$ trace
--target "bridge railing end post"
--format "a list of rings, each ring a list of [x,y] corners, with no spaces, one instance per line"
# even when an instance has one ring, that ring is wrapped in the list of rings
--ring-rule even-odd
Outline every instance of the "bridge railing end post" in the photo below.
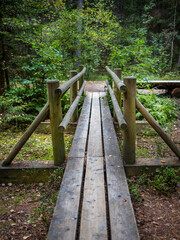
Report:
[[[54,165],[60,165],[64,162],[65,158],[65,154],[64,137],[64,133],[60,133],[58,130],[58,127],[60,123],[62,120],[62,114],[61,99],[58,94],[55,93],[55,91],[59,86],[59,81],[57,80],[48,80],[47,83],[48,96],[50,112],[50,123],[51,127],[52,143],[53,149]]]
[[[136,159],[136,102],[135,104],[136,96],[136,78],[134,77],[126,77],[125,76],[124,81],[125,86],[126,84],[127,90],[124,94],[123,103],[123,110],[124,118],[127,124],[127,129],[123,134],[123,158],[126,164],[134,164]]]

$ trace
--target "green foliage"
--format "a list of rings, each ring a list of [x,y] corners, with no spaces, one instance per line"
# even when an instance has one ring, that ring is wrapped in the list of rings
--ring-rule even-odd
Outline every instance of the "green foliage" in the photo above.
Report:
[[[113,115],[113,105],[111,97],[109,93],[108,92],[107,90],[106,92],[106,96],[109,106],[112,117]]]
[[[134,177],[130,179],[128,179],[128,184],[132,200],[137,202],[142,200],[141,197],[141,190],[143,190],[143,188],[147,188],[155,190],[160,194],[168,195],[168,194],[173,192],[176,191],[177,184],[180,182],[180,175],[179,177],[180,167],[177,171],[173,167],[163,166],[165,167],[157,168],[155,172],[151,172],[149,168],[148,168],[138,177]]]
[[[139,100],[150,113],[155,119],[160,124],[164,127],[166,127],[170,122],[174,121],[177,117],[177,109],[175,101],[174,101],[171,99],[163,98],[159,97],[154,94],[147,95],[143,94],[138,94],[137,96]],[[138,120],[142,120],[143,119],[142,115],[138,112],[137,111],[136,116]]]
[[[149,184],[151,184],[151,187],[154,188],[155,188],[161,192],[165,193],[166,195],[169,191],[170,192],[174,191],[176,186],[179,181],[180,183],[180,178],[176,173],[174,169],[169,167],[165,167],[165,168],[158,169],[157,168],[156,173],[152,179],[150,179]]]
[[[137,202],[141,201],[140,192],[140,190],[134,179],[128,179],[128,184],[131,197],[133,201]]]
[[[128,75],[132,75],[136,76],[138,80],[142,80],[148,76],[156,74],[161,74],[167,66],[168,62],[168,57],[164,50],[163,45],[156,40],[154,36],[154,42],[153,40],[149,46],[146,34],[147,36],[147,30],[144,28],[137,28],[139,29],[133,28],[123,28],[122,31],[123,37],[120,38],[121,44],[119,45],[114,45],[111,52],[110,57],[110,64],[114,67],[121,67],[124,73]]]
[[[0,96],[0,110],[3,114],[2,119],[1,118],[2,123],[1,127],[7,128],[8,127],[24,128],[25,127],[32,122],[35,117],[34,115],[37,115],[40,110],[45,103],[46,98],[45,94],[43,94],[41,89],[34,89],[34,91],[33,91],[27,86],[28,87],[24,87],[14,88],[4,94],[4,96]]]
[[[141,175],[137,181],[141,186],[149,186],[150,188],[158,190],[160,193],[167,194],[171,192],[175,191],[177,184],[178,183],[180,182],[180,178],[179,173],[180,169],[176,170],[174,168],[165,166],[167,167],[163,167],[156,169],[155,173],[150,173],[149,170],[145,172]]]

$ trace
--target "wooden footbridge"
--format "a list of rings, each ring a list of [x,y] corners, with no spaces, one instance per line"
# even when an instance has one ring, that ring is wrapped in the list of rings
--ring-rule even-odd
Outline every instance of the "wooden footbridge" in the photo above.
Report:
[[[136,98],[136,78],[132,77],[124,78],[124,82],[121,81],[121,69],[116,69],[114,73],[107,67],[108,72],[114,80],[114,89],[107,81],[107,89],[111,97],[114,108],[114,115],[123,131],[123,159],[122,159],[111,114],[105,93],[97,92],[87,93],[84,102],[79,119],[77,109],[78,103],[84,91],[85,83],[84,78],[85,68],[81,67],[81,71],[77,74],[76,70],[71,72],[70,80],[59,86],[59,81],[55,80],[47,81],[49,101],[48,102],[21,139],[16,145],[2,165],[6,166],[10,164],[23,145],[27,140],[39,124],[46,116],[50,110],[51,129],[54,158],[54,164],[58,166],[62,164],[65,160],[64,139],[64,132],[70,120],[78,122],[72,145],[69,153],[63,178],[47,239],[50,240],[58,239],[65,240],[103,240],[108,239],[117,240],[138,240],[139,236],[124,169],[124,164],[135,164],[135,140],[136,136],[135,127],[136,106],[142,114],[179,158],[180,158],[180,150]],[[71,95],[71,106],[64,118],[62,117],[61,98],[70,87]],[[123,115],[121,111],[121,92],[124,96],[123,101]]]
[[[117,139],[111,115],[107,101],[103,94],[95,93],[88,94],[85,100],[78,123],[71,149],[69,153],[68,160],[52,221],[47,239],[98,239],[130,239],[134,240],[139,239],[136,223],[134,215],[127,183]]]

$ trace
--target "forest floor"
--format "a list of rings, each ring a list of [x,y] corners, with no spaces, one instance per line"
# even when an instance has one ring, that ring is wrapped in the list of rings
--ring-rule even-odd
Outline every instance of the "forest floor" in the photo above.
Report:
[[[49,192],[49,183],[40,183],[38,184],[1,184],[0,189],[0,240],[20,240],[24,239],[35,240],[45,240],[47,236],[48,230],[52,215],[53,209],[55,202],[52,204],[48,198],[52,196],[50,192],[48,197],[46,192]],[[139,197],[140,201],[133,201],[134,208],[140,236],[141,240],[180,240],[180,221],[178,208],[180,208],[180,185],[178,185],[175,192],[167,195],[160,194],[154,189],[140,188],[140,195]],[[58,192],[56,186],[54,190]],[[50,191],[53,191],[52,187]]]
[[[49,226],[55,204],[55,200],[60,186],[61,176],[57,175],[56,177],[59,181],[50,186],[50,182],[35,184],[6,184],[0,183],[0,240],[18,240],[22,239],[45,240],[47,236]],[[180,184],[176,187],[174,192],[165,195],[160,193],[156,189],[140,186],[138,190],[139,192],[138,201],[133,200],[133,204],[141,240],[180,240],[180,219],[178,210],[180,207]],[[35,160],[39,157],[33,152],[40,148],[38,144],[40,144],[41,149],[46,155],[42,158],[50,157],[49,152],[53,151],[48,149],[46,153],[45,146],[50,145],[50,134],[42,135],[37,133],[26,148],[22,152],[22,158],[35,156]],[[155,151],[151,151],[153,148],[153,144],[150,148],[150,141],[152,141],[153,137],[148,135],[146,139],[138,135],[138,142],[141,147],[139,149],[147,147],[147,151],[138,153],[140,155],[148,157],[147,153],[151,152],[151,157],[157,157],[158,149]],[[15,134],[11,132],[7,133],[1,133],[3,141],[1,155],[4,156],[5,152],[5,146],[7,152],[8,142],[9,138],[13,139],[13,144],[22,133]],[[174,127],[174,133],[179,142],[179,131],[180,117]],[[166,149],[166,152],[160,152],[164,157],[172,155],[171,151]],[[66,137],[68,143],[67,150],[68,151],[72,139],[72,135]],[[99,91],[105,87],[100,83],[96,86]],[[89,90],[91,90],[91,83],[89,86]],[[134,178],[130,178],[129,181],[134,180]]]

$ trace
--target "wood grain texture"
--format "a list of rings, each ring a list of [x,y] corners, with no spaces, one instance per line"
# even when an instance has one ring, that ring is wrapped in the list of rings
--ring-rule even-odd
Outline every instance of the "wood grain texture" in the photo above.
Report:
[[[80,240],[107,240],[107,232],[106,209],[105,198],[104,179],[103,158],[101,157],[88,157],[87,159],[86,174],[85,179],[84,194],[82,212],[81,220],[80,235]]]
[[[101,121],[100,110],[99,93],[93,93],[92,102],[91,116],[90,125],[89,135],[88,142],[88,147],[87,156],[94,157],[101,157],[103,156],[102,141],[102,136]]]
[[[107,100],[106,98],[101,98],[101,103],[102,121],[103,136],[104,146],[104,151],[106,156],[116,156],[120,158],[121,158],[121,154],[119,150],[118,140],[117,142],[116,134],[112,120],[112,119],[110,111]]]
[[[139,240],[139,236],[138,232],[135,218],[128,187],[125,173],[118,144],[117,139],[110,112],[106,99],[101,99],[102,119],[103,134],[105,154],[106,168],[107,187],[108,195],[109,213],[110,217],[110,231],[112,240],[126,239],[131,240]]]
[[[78,220],[78,216],[80,200],[81,189],[83,176],[84,166],[84,158],[69,158],[67,163],[60,190],[56,205],[51,223],[48,235],[47,240],[60,240],[75,239],[76,235]]]
[[[57,80],[48,80],[47,83],[48,94],[48,98],[50,110],[50,116],[51,134],[52,140],[53,152],[54,164],[58,166],[59,165],[60,165],[64,162],[65,158],[65,151],[64,138],[64,134],[59,132],[58,129],[58,127],[60,123],[62,120],[62,112],[61,99],[56,93],[55,95],[55,90],[57,89],[59,85],[59,81]]]
[[[91,94],[88,94],[84,101],[84,103],[81,112],[78,122],[78,126],[77,126],[73,141],[68,157],[84,157],[85,155],[87,141],[89,125],[90,110],[91,104]]]
[[[122,160],[115,156],[105,156],[106,163],[106,167],[108,195],[109,212],[110,216],[111,239],[114,240],[124,239],[133,240],[140,240],[139,236],[133,209],[130,196],[123,165]]]

